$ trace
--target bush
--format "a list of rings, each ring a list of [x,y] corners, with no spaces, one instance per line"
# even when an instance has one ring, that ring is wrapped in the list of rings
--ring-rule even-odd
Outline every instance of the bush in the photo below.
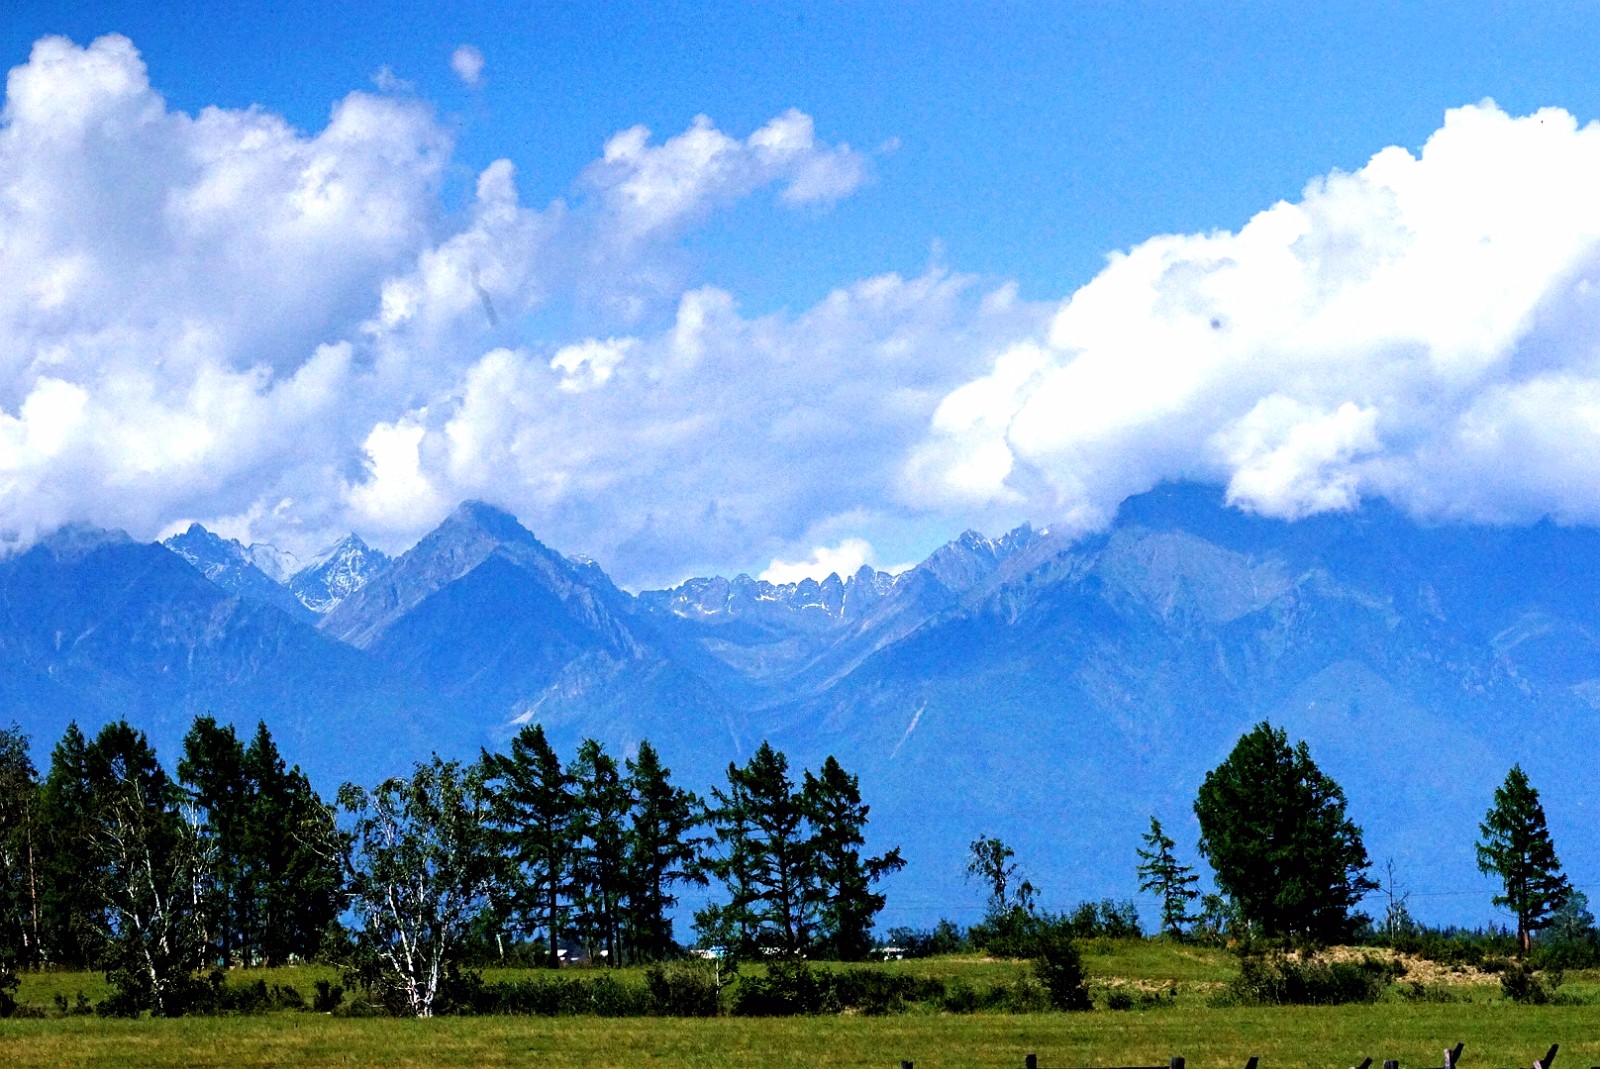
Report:
[[[898,927],[890,929],[887,934],[887,943],[902,949],[908,958],[920,958],[967,952],[973,947],[966,933],[950,920],[942,919],[931,930],[921,930],[908,927]]]
[[[339,1007],[344,997],[344,988],[325,979],[315,981],[315,991],[312,1003],[312,1008],[315,1012],[330,1013]]]
[[[1241,954],[1239,976],[1230,983],[1223,1001],[1243,1005],[1333,1005],[1376,1002],[1394,975],[1394,966],[1369,957],[1356,961],[1297,960],[1275,952],[1271,955]]]
[[[818,1014],[830,1009],[837,1009],[837,1005],[829,1006],[829,986],[803,961],[774,961],[767,966],[764,976],[748,975],[741,978],[733,1009],[734,1014],[741,1016],[786,1016]]]
[[[719,980],[713,968],[703,964],[680,964],[670,966],[654,965],[645,972],[650,1014],[657,1016],[686,1017],[714,1017],[720,1013],[721,1005]]]
[[[1045,989],[1050,1004],[1053,1008],[1066,1011],[1088,1010],[1091,1004],[1084,982],[1084,973],[1081,958],[1069,926],[1057,923],[1046,927],[1039,935],[1037,941],[1037,956],[1033,963],[1034,974]]]
[[[1512,962],[1501,973],[1500,977],[1503,996],[1511,1001],[1522,1004],[1544,1005],[1550,1002],[1561,980],[1558,973],[1550,983],[1523,962]]]

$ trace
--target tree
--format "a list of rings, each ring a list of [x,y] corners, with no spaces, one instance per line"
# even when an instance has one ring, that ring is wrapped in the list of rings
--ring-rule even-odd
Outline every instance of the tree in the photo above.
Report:
[[[701,801],[691,792],[672,786],[669,769],[663,766],[654,747],[643,741],[635,758],[627,762],[629,790],[636,803],[627,837],[627,901],[625,917],[626,938],[633,961],[659,961],[670,955],[674,947],[670,910],[678,902],[670,888],[692,877],[690,872],[705,840],[692,834],[701,822]]]
[[[242,848],[250,796],[243,772],[244,751],[231,725],[220,725],[210,715],[196,717],[183,742],[183,754],[177,766],[179,780],[187,789],[191,805],[198,811],[195,825],[208,879],[193,889],[196,907],[210,922],[202,933],[221,964],[229,964],[240,951],[240,929],[246,924],[250,906],[244,899],[243,876],[250,866]],[[253,965],[247,954],[242,960]]]
[[[351,905],[358,919],[357,953],[361,973],[391,1008],[420,1018],[433,1016],[457,967],[460,948],[476,918],[487,905],[500,873],[491,835],[487,797],[480,768],[463,770],[460,764],[434,755],[430,763],[418,763],[410,777],[391,777],[370,791],[349,782],[339,789],[339,806],[353,817],[349,886]]]
[[[627,819],[634,802],[615,759],[606,754],[598,742],[587,738],[581,745],[570,776],[575,790],[574,833],[578,843],[574,859],[574,897],[577,904],[575,926],[591,957],[604,956],[608,965],[622,965],[622,925],[626,887]]]
[[[287,769],[264,723],[258,722],[257,730],[244,754],[242,769],[248,795],[240,847],[244,860],[244,898],[247,903],[242,934],[254,957],[270,967],[294,957],[308,959],[320,949],[323,938],[341,910],[342,870],[347,844],[337,828],[333,809],[319,797],[298,765]]]
[[[812,828],[811,859],[815,877],[821,939],[826,950],[841,961],[863,961],[871,947],[870,937],[873,920],[886,903],[885,895],[871,891],[872,885],[906,865],[897,847],[877,857],[862,857],[869,807],[861,802],[857,777],[846,773],[833,756],[827,757],[817,777],[806,771],[802,788],[803,803]]]
[[[40,960],[51,964],[87,968],[98,963],[102,949],[102,906],[92,881],[87,878],[93,867],[90,813],[92,804],[88,765],[88,741],[76,724],[71,722],[51,754],[51,763],[38,797]]]
[[[708,871],[723,881],[731,897],[727,904],[714,904],[696,915],[697,926],[711,938],[736,940],[744,950],[762,946],[794,957],[804,952],[812,940],[816,896],[809,837],[803,833],[806,815],[804,800],[789,777],[786,757],[764,741],[744,768],[730,762],[727,771],[729,791],[713,788],[714,807],[709,814],[725,853],[706,861]]]
[[[1015,884],[1019,868],[1012,860],[1016,853],[997,837],[981,836],[970,843],[966,872],[969,878],[977,879],[990,888],[986,913],[992,918],[1020,909],[1026,911],[1032,911],[1035,888],[1027,879]]]
[[[16,725],[0,731],[0,1016],[9,1016],[15,1005],[13,993],[18,985],[17,967],[39,962],[39,928],[35,802],[38,789],[36,773],[28,752],[27,738]]]
[[[1500,877],[1505,892],[1492,898],[1495,905],[1509,908],[1516,917],[1519,945],[1524,953],[1531,945],[1531,933],[1545,926],[1552,914],[1566,903],[1572,891],[1557,859],[1537,790],[1532,787],[1520,766],[1514,763],[1501,787],[1495,790],[1493,804],[1480,827],[1481,841],[1476,845],[1479,871]]]
[[[125,1014],[147,1009],[162,1017],[183,1014],[194,993],[194,973],[203,961],[205,916],[195,891],[205,880],[199,834],[181,810],[182,792],[169,780],[143,734],[120,720],[104,727],[84,753],[89,795],[86,815],[90,868],[78,876],[90,884],[99,903],[104,968],[116,992],[111,1005]]]
[[[572,780],[549,743],[541,725],[526,725],[512,740],[509,754],[483,754],[483,766],[492,792],[495,822],[501,847],[516,864],[509,905],[530,929],[542,925],[547,947],[546,964],[553,968],[560,965],[560,944],[571,910],[573,869],[578,831]]]
[[[1291,747],[1284,732],[1263,721],[1240,739],[1226,760],[1206,775],[1194,805],[1201,829],[1200,852],[1212,865],[1218,887],[1236,904],[1245,920],[1268,937],[1332,942],[1349,937],[1357,921],[1350,911],[1375,884],[1366,874],[1370,864],[1357,826],[1346,817],[1346,799],[1340,786],[1316,767],[1304,742]]]
[[[1175,939],[1182,939],[1184,927],[1196,919],[1189,913],[1189,905],[1200,896],[1195,886],[1199,882],[1192,869],[1178,862],[1173,851],[1176,843],[1165,835],[1157,818],[1151,815],[1150,832],[1141,837],[1149,848],[1136,850],[1141,862],[1136,871],[1140,878],[1140,890],[1156,894],[1161,900],[1162,927]]]

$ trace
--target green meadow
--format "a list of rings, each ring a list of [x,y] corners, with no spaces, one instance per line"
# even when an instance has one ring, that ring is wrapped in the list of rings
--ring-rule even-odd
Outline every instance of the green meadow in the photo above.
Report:
[[[1561,989],[1570,1005],[1522,1006],[1503,999],[1496,984],[1454,984],[1447,1003],[1407,999],[1403,980],[1377,1004],[1329,1007],[1218,1007],[1211,998],[1233,975],[1234,959],[1225,951],[1152,942],[1087,941],[1082,949],[1098,1008],[1084,1013],[940,1013],[918,1005],[901,1014],[768,1018],[443,1017],[424,1021],[285,1011],[252,1015],[128,1020],[59,1013],[57,1001],[97,1000],[108,991],[101,976],[85,973],[26,973],[18,996],[29,1016],[0,1021],[0,1065],[12,1069],[83,1067],[449,1066],[640,1067],[675,1069],[745,1066],[779,1069],[896,1068],[905,1060],[922,1069],[1020,1069],[1026,1054],[1037,1053],[1041,1067],[1159,1065],[1180,1054],[1192,1069],[1241,1069],[1248,1056],[1260,1056],[1262,1069],[1345,1069],[1366,1058],[1399,1060],[1403,1069],[1440,1065],[1445,1046],[1464,1042],[1463,1069],[1527,1067],[1553,1043],[1561,1043],[1556,1069],[1579,1069],[1600,1064],[1600,1000],[1600,976],[1570,973]],[[1027,975],[1027,963],[957,956],[884,964],[881,969],[978,985],[1009,984]],[[291,985],[308,997],[318,979],[339,982],[339,971],[322,965],[268,970],[236,970],[229,981]],[[1129,1010],[1106,1009],[1105,993],[1117,989],[1170,992],[1170,998]],[[489,970],[485,979],[514,978],[524,972]],[[640,979],[624,969],[618,979]]]

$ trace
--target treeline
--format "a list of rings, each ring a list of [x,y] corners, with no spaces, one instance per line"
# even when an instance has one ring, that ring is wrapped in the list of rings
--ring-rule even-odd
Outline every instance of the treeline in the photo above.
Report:
[[[873,885],[903,864],[897,850],[875,857],[863,853],[867,816],[856,779],[831,758],[795,783],[784,755],[765,744],[705,799],[679,787],[648,742],[620,763],[591,739],[564,763],[536,724],[521,730],[504,753],[485,753],[471,764],[434,758],[371,788],[345,783],[332,806],[319,797],[298,768],[287,768],[264,724],[244,744],[231,726],[200,716],[186,735],[174,778],[162,767],[144,735],[121,721],[105,726],[92,741],[71,725],[39,778],[20,729],[0,730],[0,1013],[10,1006],[19,968],[50,966],[103,969],[115,992],[101,1012],[176,1015],[217,1001],[219,988],[201,974],[228,965],[271,965],[317,957],[347,965],[377,1006],[424,1017],[475,987],[470,968],[490,962],[555,965],[571,954],[605,965],[657,962],[680,955],[670,919],[681,884],[716,885],[722,893],[694,917],[701,938],[732,958],[747,953],[864,958],[874,918],[885,902]]]

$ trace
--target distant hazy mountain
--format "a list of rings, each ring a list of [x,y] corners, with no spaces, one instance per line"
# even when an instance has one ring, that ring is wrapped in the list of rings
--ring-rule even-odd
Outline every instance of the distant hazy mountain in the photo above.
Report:
[[[325,615],[388,568],[392,562],[386,555],[366,545],[358,536],[350,534],[315,556],[305,567],[279,578],[299,602],[314,613]]]
[[[245,547],[236,540],[224,539],[195,522],[184,532],[167,539],[164,544],[195,567],[213,583],[248,600],[272,606],[300,619],[310,619],[308,611],[283,583],[281,570],[292,557],[267,546]],[[271,574],[262,568],[263,563],[279,574]]]
[[[1588,753],[1600,721],[1600,532],[1583,528],[1420,526],[1382,505],[1285,524],[1227,509],[1213,488],[1175,485],[1128,501],[1110,531],[1078,540],[1026,527],[992,539],[969,531],[899,576],[864,568],[852,576],[778,586],[746,577],[704,578],[634,597],[614,586],[596,563],[562,557],[500,510],[469,502],[394,562],[348,538],[282,584],[240,557],[239,547],[195,528],[168,543],[192,562],[118,536],[72,528],[0,564],[0,696],[46,748],[69,714],[91,722],[123,714],[158,724],[163,753],[194,711],[268,720],[327,790],[342,776],[371,780],[435,749],[465,758],[537,719],[569,754],[587,736],[623,755],[649,737],[687,784],[702,790],[767,737],[805,768],[831,753],[861,776],[879,840],[901,842],[911,863],[890,891],[895,920],[972,919],[982,896],[960,879],[965,845],[983,833],[1005,838],[1051,906],[1133,891],[1138,836],[1158,814],[1192,862],[1194,790],[1242,732],[1264,717],[1286,726],[1345,788],[1375,862],[1391,857],[1419,915],[1446,920],[1487,921],[1489,893],[1472,860],[1477,824],[1510,763],[1520,760],[1544,795],[1558,847],[1580,887],[1600,860],[1600,827],[1589,816]]]

